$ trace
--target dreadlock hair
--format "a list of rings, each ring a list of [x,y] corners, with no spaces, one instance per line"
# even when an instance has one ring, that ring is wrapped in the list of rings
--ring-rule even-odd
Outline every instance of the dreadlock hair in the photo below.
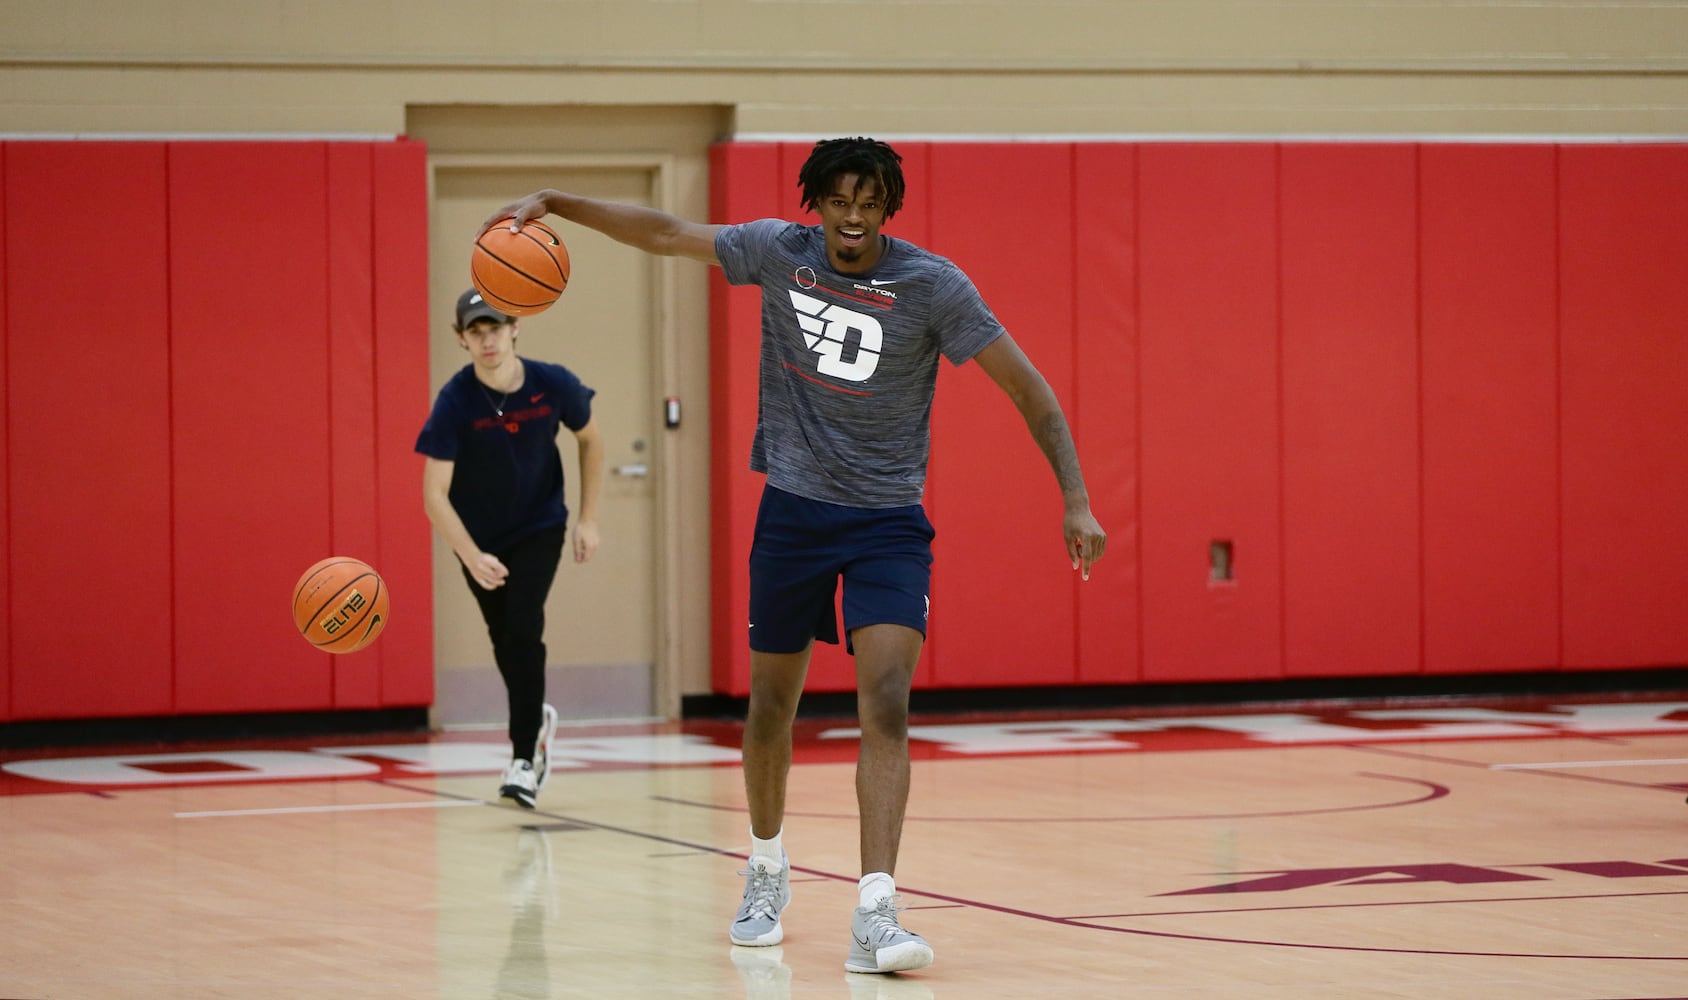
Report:
[[[902,205],[905,187],[901,164],[902,158],[886,143],[865,137],[853,137],[818,141],[800,170],[798,184],[802,190],[803,208],[813,211],[820,200],[833,194],[838,177],[847,174],[855,174],[863,181],[869,179],[876,180],[885,210],[885,217],[888,221]]]

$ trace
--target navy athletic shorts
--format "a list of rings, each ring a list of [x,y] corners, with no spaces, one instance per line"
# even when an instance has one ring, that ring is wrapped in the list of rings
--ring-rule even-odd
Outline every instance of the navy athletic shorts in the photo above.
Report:
[[[766,486],[760,503],[750,559],[750,648],[757,652],[788,653],[803,651],[813,639],[835,644],[840,640],[834,600],[840,576],[843,580],[843,617],[847,651],[854,652],[848,633],[864,625],[901,624],[925,634],[929,603],[932,527],[921,504],[885,509],[858,508],[807,499]]]

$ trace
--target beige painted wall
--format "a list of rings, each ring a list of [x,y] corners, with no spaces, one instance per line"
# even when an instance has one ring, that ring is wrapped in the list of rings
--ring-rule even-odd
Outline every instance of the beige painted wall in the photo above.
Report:
[[[1486,0],[643,0],[0,0],[0,134],[418,134],[435,153],[641,152],[659,135],[678,164],[675,210],[700,218],[708,206],[703,154],[709,141],[731,135],[1298,135],[1439,135],[1688,136],[1688,1]],[[707,438],[695,422],[682,448],[676,531],[686,539],[669,568],[686,594],[707,588]],[[701,274],[679,271],[673,301],[682,326],[672,362],[693,399],[704,397],[706,285]],[[682,695],[708,691],[707,622],[695,604],[674,623],[675,683]]]
[[[7,0],[0,4],[0,131],[399,131],[412,104],[706,104],[732,107],[739,133],[1117,133],[1164,132],[1688,134],[1688,3],[1638,0],[996,0],[405,0]]]

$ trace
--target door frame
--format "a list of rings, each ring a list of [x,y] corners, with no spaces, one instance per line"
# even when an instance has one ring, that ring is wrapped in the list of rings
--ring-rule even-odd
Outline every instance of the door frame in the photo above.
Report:
[[[680,506],[677,445],[671,434],[653,434],[651,469],[655,497],[653,586],[656,615],[652,647],[656,653],[651,681],[653,714],[674,720],[681,715],[679,582]],[[649,203],[658,210],[673,213],[677,209],[676,158],[671,154],[651,153],[429,153],[427,165],[427,198],[430,215],[435,211],[437,172],[503,169],[605,169],[643,172],[649,180]],[[677,285],[673,273],[678,262],[674,257],[652,256],[654,297],[653,363],[649,378],[653,401],[678,395]]]

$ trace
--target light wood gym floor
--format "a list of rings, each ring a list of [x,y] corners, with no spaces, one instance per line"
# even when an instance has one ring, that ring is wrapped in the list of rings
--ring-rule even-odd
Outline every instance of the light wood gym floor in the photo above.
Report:
[[[498,732],[163,747],[0,751],[0,997],[33,999],[710,997],[754,1000],[1189,997],[1640,998],[1688,995],[1688,701],[1607,697],[1520,703],[1486,701],[1280,706],[916,720],[913,788],[898,874],[906,924],[933,943],[936,964],[917,973],[875,978],[842,971],[858,864],[850,722],[801,719],[785,834],[795,874],[782,947],[735,950],[725,932],[738,898],[747,822],[731,723],[564,728],[537,812],[489,802],[505,750]]]

